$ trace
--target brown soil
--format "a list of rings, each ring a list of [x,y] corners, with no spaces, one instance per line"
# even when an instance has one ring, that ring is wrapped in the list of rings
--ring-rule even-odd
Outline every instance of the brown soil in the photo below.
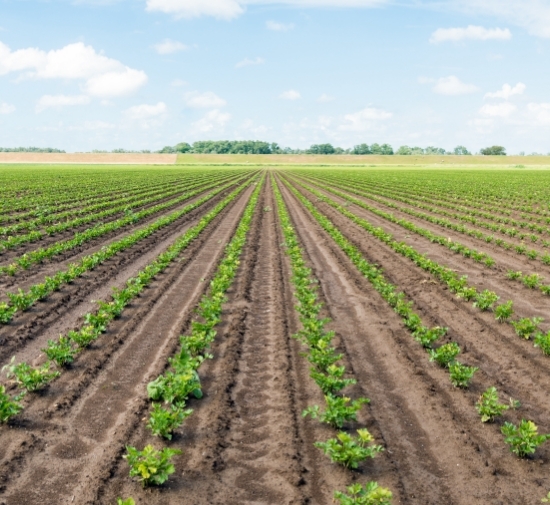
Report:
[[[123,154],[101,153],[96,154],[92,153],[0,153],[0,164],[106,164],[151,165],[149,164],[172,165],[176,163],[177,155],[173,154]]]
[[[199,369],[205,397],[188,403],[195,411],[169,443],[152,438],[144,423],[149,406],[145,384],[165,370],[167,358],[178,348],[178,336],[189,329],[195,306],[206,289],[227,244],[235,230],[253,188],[249,188],[210,224],[197,240],[123,314],[93,346],[43,392],[27,395],[24,412],[0,429],[0,505],[69,504],[112,505],[118,497],[133,496],[138,504],[157,505],[330,505],[334,491],[354,483],[375,480],[394,492],[394,504],[431,505],[524,505],[538,503],[550,488],[550,443],[539,447],[535,456],[521,461],[509,453],[499,429],[503,421],[482,425],[473,405],[481,392],[495,384],[503,399],[510,396],[523,402],[520,410],[506,413],[504,419],[516,422],[522,418],[535,420],[544,434],[550,431],[547,415],[550,403],[544,389],[550,381],[549,360],[528,342],[520,340],[509,326],[498,324],[491,313],[482,313],[459,300],[434,279],[305,190],[300,190],[360,249],[367,260],[381,266],[390,280],[406,293],[426,325],[449,326],[448,340],[460,343],[463,362],[480,367],[469,390],[458,390],[451,385],[447,373],[431,362],[398,317],[286,187],[279,184],[313,275],[320,280],[319,294],[344,363],[358,384],[349,388],[350,397],[366,396],[372,402],[361,411],[358,422],[346,428],[367,427],[385,451],[353,472],[333,465],[312,443],[334,437],[334,430],[300,414],[307,406],[324,402],[320,391],[311,379],[301,344],[291,337],[301,327],[294,308],[289,262],[285,250],[269,179],[261,194],[235,282],[230,290],[212,352],[214,356]],[[0,366],[12,358],[40,363],[40,348],[50,339],[82,323],[82,315],[94,306],[91,300],[106,299],[112,286],[120,286],[194,223],[220,199],[221,195],[167,229],[107,263],[0,330]],[[505,279],[502,269],[488,270],[354,206],[349,209],[415,246],[431,258],[469,276],[474,285],[496,290],[529,316],[544,312],[544,297]],[[144,490],[128,477],[128,466],[122,458],[126,444],[141,447],[149,443],[181,449],[185,452],[174,459],[177,471],[163,487]],[[516,263],[514,256],[505,253],[498,261]]]

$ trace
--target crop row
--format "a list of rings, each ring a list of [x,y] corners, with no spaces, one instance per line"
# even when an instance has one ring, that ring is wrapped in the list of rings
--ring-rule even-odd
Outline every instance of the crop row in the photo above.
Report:
[[[429,353],[430,360],[449,370],[451,381],[456,387],[467,388],[477,368],[463,365],[456,360],[460,352],[460,346],[452,341],[434,349],[433,344],[447,332],[446,328],[426,328],[421,323],[420,317],[412,312],[411,303],[407,303],[403,294],[395,292],[397,288],[386,281],[380,270],[375,265],[369,265],[355,246],[351,244],[331,221],[316,209],[314,205],[285,179],[286,186],[306,208],[323,229],[328,233],[362,273],[402,319],[404,324],[411,332],[413,336]],[[511,451],[521,457],[534,453],[538,446],[550,439],[550,435],[539,435],[537,425],[532,421],[522,420],[518,426],[505,422],[501,430]],[[491,421],[496,417],[501,415],[511,406],[515,408],[519,407],[519,402],[514,402],[508,406],[499,403],[496,387],[489,387],[475,405],[483,422]],[[537,331],[537,326],[540,320],[526,318],[511,322],[519,335],[528,338]],[[486,290],[478,295],[473,305],[481,310],[489,310],[498,299],[493,293]],[[495,317],[501,321],[508,321],[513,312],[511,301],[495,308]],[[372,228],[373,235],[379,238],[383,237],[391,243],[391,236],[387,236],[382,230]],[[534,344],[540,346],[541,341],[548,342],[548,335],[545,336],[539,332]],[[345,209],[332,201],[331,205],[344,213]],[[448,274],[452,272],[440,266],[438,272]],[[321,197],[324,201],[331,202],[325,197]],[[356,223],[357,218],[350,213]]]
[[[128,225],[133,225],[146,218],[154,214],[181,203],[210,188],[218,186],[218,181],[210,184],[166,202],[162,203],[141,211],[105,224],[100,224],[83,232],[76,233],[72,239],[58,242],[50,246],[32,251],[14,259],[10,265],[0,267],[0,274],[14,275],[18,271],[22,269],[26,270],[35,264],[43,263],[43,261],[64,253],[82,245],[87,242],[118,230]],[[247,175],[239,177],[238,181]]]
[[[129,211],[135,208],[170,196],[187,189],[191,186],[196,186],[204,181],[208,182],[213,176],[202,176],[191,180],[186,179],[175,184],[164,185],[159,188],[142,187],[130,194],[125,194],[118,198],[113,194],[105,201],[88,206],[74,208],[68,211],[45,214],[7,226],[0,228],[0,235],[7,236],[27,230],[36,231],[43,225],[51,225],[44,228],[44,232],[49,235],[60,232],[72,227],[108,217],[122,211]],[[9,247],[9,242],[3,240],[0,244]],[[72,220],[67,219],[76,216],[85,216]],[[17,237],[8,237],[13,240]]]
[[[196,318],[192,321],[190,334],[180,336],[180,349],[176,354],[168,359],[168,370],[147,385],[147,392],[152,405],[147,426],[153,435],[170,441],[173,434],[194,411],[185,407],[191,396],[199,400],[203,396],[198,370],[204,360],[214,358],[208,351],[216,336],[216,327],[221,321],[223,305],[226,301],[226,293],[234,281],[259,197],[264,181],[262,176],[247,205],[231,241],[225,248],[224,255],[218,266],[207,292],[198,304]],[[130,477],[136,477],[145,486],[163,484],[175,470],[175,466],[170,462],[171,458],[183,451],[166,447],[156,451],[152,445],[147,445],[142,451],[128,445],[125,457],[130,467]]]
[[[343,356],[333,345],[334,332],[324,329],[331,320],[321,317],[322,304],[318,300],[318,281],[306,264],[302,250],[287,209],[277,184],[272,175],[272,183],[281,227],[285,241],[284,245],[286,254],[290,257],[291,279],[295,298],[297,302],[296,308],[302,328],[295,336],[307,349],[307,359],[311,365],[310,376],[322,391],[325,399],[325,406],[323,410],[317,405],[310,407],[303,412],[303,417],[310,416],[339,430],[335,438],[314,443],[334,462],[350,469],[357,469],[360,463],[384,450],[381,445],[373,445],[374,439],[367,429],[358,429],[356,437],[343,429],[345,422],[357,421],[357,415],[362,406],[370,402],[368,398],[358,398],[354,400],[340,393],[344,388],[357,383],[355,379],[346,378],[346,366],[339,363]],[[389,489],[379,487],[377,482],[370,481],[364,485],[356,484],[347,488],[351,496],[339,491],[335,491],[334,498],[342,505],[349,503],[357,503],[389,505],[393,496]],[[348,502],[353,496],[360,497],[364,501]]]
[[[114,216],[123,212],[126,217],[132,217],[135,213],[135,209],[160,201],[171,196],[192,190],[198,187],[211,185],[211,181],[202,181],[192,184],[187,183],[181,187],[155,194],[155,195],[142,198],[136,198],[133,203],[125,202],[97,213],[91,213],[82,217],[47,227],[43,230],[35,230],[23,235],[10,236],[8,239],[0,241],[0,253],[6,250],[15,248],[30,242],[35,242],[58,233],[66,231],[76,227],[91,223],[96,223],[95,226],[102,224],[104,219]],[[222,183],[222,180],[216,179],[216,184]]]
[[[200,234],[252,181],[248,180],[232,192],[201,219],[198,224],[188,230],[170,246],[133,277],[126,282],[126,287],[120,290],[114,289],[110,301],[98,301],[98,310],[94,313],[89,313],[84,316],[84,324],[77,330],[72,330],[57,340],[49,340],[47,347],[42,350],[49,360],[40,366],[34,367],[26,363],[10,364],[8,368],[9,375],[14,377],[23,391],[11,400],[3,389],[0,395],[0,403],[5,405],[3,413],[0,409],[0,418],[5,422],[11,417],[10,413],[17,413],[23,410],[19,400],[28,392],[39,390],[59,376],[64,367],[73,362],[76,356],[84,350],[103,333],[107,331],[110,323],[115,319],[120,317],[124,309],[161,273],[174,261],[178,258],[181,254]],[[53,363],[57,364],[57,369],[53,369]]]
[[[42,283],[35,284],[24,293],[21,289],[16,293],[8,293],[9,303],[0,303],[0,324],[6,324],[10,322],[18,311],[26,311],[38,301],[45,299],[64,285],[71,282],[85,273],[92,270],[117,254],[128,249],[163,228],[171,224],[184,215],[197,208],[231,186],[231,182],[209,193],[195,202],[186,206],[182,209],[171,214],[160,218],[146,227],[140,229],[127,236],[104,247],[100,250],[84,257],[77,263],[71,264],[68,269],[59,271],[51,277],[47,276]]]

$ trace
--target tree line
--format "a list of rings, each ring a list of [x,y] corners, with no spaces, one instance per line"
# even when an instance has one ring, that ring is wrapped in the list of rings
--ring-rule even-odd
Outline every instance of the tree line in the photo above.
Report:
[[[431,146],[425,148],[417,147],[402,146],[394,151],[393,147],[387,143],[381,144],[376,143],[370,144],[363,143],[347,149],[336,147],[329,143],[311,145],[309,149],[293,149],[288,147],[282,148],[279,144],[260,141],[198,141],[192,144],[185,142],[180,143],[174,146],[167,146],[160,150],[159,153],[182,153],[205,154],[298,154],[331,155],[345,154],[356,155],[469,155],[473,154],[464,146],[457,146],[451,152],[442,148]],[[486,155],[506,155],[506,149],[501,146],[492,146],[480,150],[477,154]]]
[[[64,153],[66,151],[53,148],[26,147],[8,148],[4,148],[0,147],[0,152],[19,152],[42,153]]]

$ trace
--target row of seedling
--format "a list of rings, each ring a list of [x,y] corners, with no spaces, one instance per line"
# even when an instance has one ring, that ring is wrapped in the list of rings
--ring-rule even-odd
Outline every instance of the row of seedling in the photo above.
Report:
[[[346,377],[346,367],[340,363],[343,356],[333,345],[334,332],[325,330],[325,326],[331,320],[321,317],[322,304],[318,300],[318,282],[313,276],[311,271],[306,265],[301,247],[276,182],[272,179],[276,202],[284,238],[284,246],[290,260],[293,288],[297,303],[296,307],[302,327],[295,337],[308,349],[307,358],[311,365],[310,376],[320,388],[324,396],[326,406],[322,407],[317,405],[307,408],[302,415],[310,416],[339,430],[335,438],[314,443],[316,447],[329,457],[331,461],[350,469],[357,469],[360,463],[375,456],[384,450],[382,446],[374,444],[374,439],[367,429],[358,429],[355,436],[343,430],[345,422],[357,422],[357,415],[362,406],[370,402],[368,398],[351,399],[341,392],[348,386],[356,384],[356,379]],[[390,490],[381,487],[375,482],[369,482],[365,485],[355,484],[347,488],[347,492],[336,491],[333,498],[342,505],[363,504],[372,505],[376,504],[387,505],[391,503],[392,494]]]
[[[208,293],[203,296],[198,306],[196,318],[192,321],[190,334],[180,337],[180,348],[178,353],[168,359],[169,366],[167,371],[148,384],[147,392],[152,404],[147,427],[153,435],[170,441],[174,433],[194,411],[186,407],[190,396],[198,399],[203,397],[198,369],[205,360],[212,358],[209,349],[216,336],[216,327],[221,321],[223,305],[226,301],[226,292],[230,288],[237,273],[240,263],[239,259],[243,251],[263,182],[263,180],[255,189],[247,205],[233,238],[225,249],[223,258],[218,266],[210,285]],[[176,469],[171,459],[183,451],[166,447],[159,450],[148,444],[142,451],[127,445],[125,458],[130,466],[130,477],[139,479],[143,486],[162,485]]]

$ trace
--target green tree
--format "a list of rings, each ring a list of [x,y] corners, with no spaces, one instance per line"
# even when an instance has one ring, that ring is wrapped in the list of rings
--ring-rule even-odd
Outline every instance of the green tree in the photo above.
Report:
[[[467,149],[465,146],[460,145],[456,147],[455,147],[453,151],[453,154],[456,155],[471,155],[471,154]]]
[[[335,154],[335,149],[332,145],[327,143],[328,144],[315,144],[310,147],[308,151],[308,154],[322,155],[326,155]]]
[[[496,156],[494,155],[506,156],[506,151],[504,147],[495,145],[495,146],[488,147],[480,150],[480,154],[488,156],[491,155]]]
[[[369,145],[365,143],[361,143],[363,144],[356,145],[351,152],[351,154],[356,155],[367,155],[372,154],[372,151]]]

